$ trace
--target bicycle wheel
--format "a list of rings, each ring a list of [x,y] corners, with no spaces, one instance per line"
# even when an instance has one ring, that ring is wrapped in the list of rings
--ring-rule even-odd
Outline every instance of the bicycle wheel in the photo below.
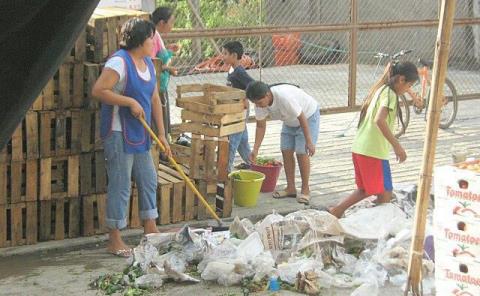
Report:
[[[458,101],[456,89],[453,83],[447,78],[446,78],[444,86],[444,97],[440,112],[440,120],[439,127],[443,129],[449,128],[455,119],[458,109]],[[430,90],[428,94],[427,105],[427,111],[429,107]],[[427,118],[428,111],[425,114],[425,121]]]
[[[403,122],[403,126],[399,118],[397,117],[395,121],[394,134],[394,135],[397,139],[405,133],[409,123],[410,117],[410,109],[407,100],[404,95],[400,95],[402,96],[399,96],[398,108],[400,108],[401,112],[401,117]]]

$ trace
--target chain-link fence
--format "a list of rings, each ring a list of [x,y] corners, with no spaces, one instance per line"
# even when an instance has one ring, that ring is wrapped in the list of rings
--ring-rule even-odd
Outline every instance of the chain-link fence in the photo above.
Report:
[[[387,60],[379,60],[374,57],[377,52],[392,53],[409,48],[413,52],[404,58],[413,61],[421,58],[433,60],[437,32],[439,2],[432,0],[427,1],[409,0],[340,0],[334,1],[312,0],[194,0],[157,1],[157,5],[175,6],[177,20],[176,27],[181,28],[166,36],[166,42],[180,42],[183,47],[173,63],[179,70],[179,76],[172,78],[169,88],[170,97],[174,98],[177,85],[188,83],[226,83],[226,76],[219,50],[226,41],[239,40],[256,65],[247,70],[252,77],[269,83],[286,82],[298,84],[317,99],[323,111],[330,112],[348,111],[358,107],[375,79],[382,72]],[[456,18],[451,45],[448,76],[454,83],[460,98],[480,98],[480,0],[457,0]],[[173,122],[178,121],[178,112],[173,108]]]

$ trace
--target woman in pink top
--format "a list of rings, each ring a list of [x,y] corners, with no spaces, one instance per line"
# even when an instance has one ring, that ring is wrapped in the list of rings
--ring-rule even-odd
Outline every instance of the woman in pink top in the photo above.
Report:
[[[175,53],[179,50],[179,46],[176,44],[165,46],[160,34],[166,34],[172,31],[175,20],[172,9],[167,7],[158,7],[152,14],[152,21],[156,27],[156,32],[153,40],[154,46],[152,53],[152,57],[158,58],[163,62],[162,71],[160,74],[160,95],[163,107],[164,115],[164,125],[166,133],[170,133],[170,116],[168,92],[168,84],[170,79],[170,75],[176,75],[177,73],[176,69],[170,65],[171,59]]]

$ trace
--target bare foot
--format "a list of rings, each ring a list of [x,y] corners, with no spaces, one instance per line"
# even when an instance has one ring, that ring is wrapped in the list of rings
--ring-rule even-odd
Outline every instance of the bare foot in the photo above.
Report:
[[[147,219],[149,220],[144,220],[144,234],[157,233],[159,233],[158,229],[155,222],[155,219]]]

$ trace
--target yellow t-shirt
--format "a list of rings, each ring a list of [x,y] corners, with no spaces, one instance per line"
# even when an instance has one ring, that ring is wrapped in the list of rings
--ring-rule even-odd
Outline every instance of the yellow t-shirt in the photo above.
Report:
[[[384,107],[388,108],[387,124],[393,133],[396,117],[398,102],[397,94],[389,87],[384,85],[376,92],[369,106],[365,117],[358,129],[352,148],[352,152],[384,160],[388,159],[391,146],[378,127],[375,123],[376,114],[380,107]]]

